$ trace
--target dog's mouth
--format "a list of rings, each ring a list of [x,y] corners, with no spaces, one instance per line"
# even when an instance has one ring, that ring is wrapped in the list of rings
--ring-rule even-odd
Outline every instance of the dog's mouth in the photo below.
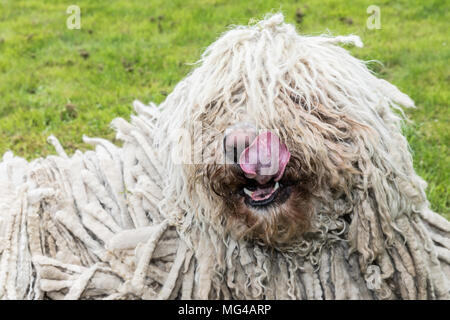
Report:
[[[281,204],[289,197],[290,193],[290,188],[278,181],[272,181],[263,185],[256,184],[252,181],[248,181],[250,182],[242,188],[239,194],[244,197],[244,201],[247,206],[261,208],[267,207],[271,205],[277,205]]]
[[[243,188],[243,191],[247,197],[249,197],[254,203],[255,204],[259,204],[263,202],[271,201],[274,197],[279,188],[279,182],[275,182],[275,184],[263,185],[265,186]]]
[[[281,182],[290,157],[290,153],[286,145],[280,141],[279,137],[270,131],[266,131],[258,135],[251,130],[251,127],[247,126],[234,127],[224,139],[224,146],[225,154],[239,169],[245,181],[238,190],[239,194],[244,197],[245,203],[249,206],[259,208],[282,202],[288,198],[290,187],[288,190]]]

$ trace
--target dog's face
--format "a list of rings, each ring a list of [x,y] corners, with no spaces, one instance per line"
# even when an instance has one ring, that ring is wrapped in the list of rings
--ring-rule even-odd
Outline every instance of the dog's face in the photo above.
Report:
[[[313,186],[312,182],[306,174],[302,174],[300,162],[291,152],[286,144],[273,131],[259,130],[255,127],[244,123],[239,123],[227,129],[223,139],[223,152],[226,164],[207,165],[207,175],[210,182],[209,187],[221,198],[224,203],[226,218],[229,225],[236,233],[259,238],[269,243],[275,242],[285,242],[293,236],[309,229],[312,212],[311,193]]]
[[[325,214],[343,214],[343,204],[357,203],[358,190],[363,190],[367,198],[370,185],[391,172],[401,171],[395,164],[400,155],[389,149],[390,129],[383,124],[386,119],[396,126],[398,122],[390,110],[390,104],[408,105],[412,103],[393,86],[374,77],[363,63],[341,48],[334,45],[336,41],[327,37],[304,37],[297,34],[294,27],[286,24],[264,24],[229,31],[210,46],[202,57],[200,65],[174,89],[162,106],[164,110],[159,121],[158,142],[167,153],[166,160],[170,187],[178,203],[182,203],[184,211],[198,214],[199,220],[186,219],[186,225],[205,222],[228,230],[234,234],[262,240],[270,244],[286,244],[309,231],[314,232],[316,217],[321,218]],[[172,162],[194,152],[194,161],[181,166]],[[353,38],[343,37],[345,41],[353,42]]]
[[[320,104],[310,111],[300,104],[301,99],[289,97],[289,102],[276,104],[277,114],[284,114],[287,110],[293,114],[293,120],[268,123],[271,128],[264,128],[260,121],[249,116],[244,107],[240,109],[243,115],[219,129],[222,135],[210,136],[210,140],[221,141],[213,145],[214,152],[220,154],[222,161],[198,166],[196,175],[204,177],[203,182],[207,192],[220,199],[222,206],[221,211],[229,230],[236,235],[259,239],[269,244],[285,244],[308,231],[312,231],[312,221],[325,190],[339,196],[348,191],[349,181],[354,174],[358,172],[355,167],[355,154],[352,149],[350,132],[357,132],[355,123],[346,117],[327,110]],[[211,120],[207,127],[216,126],[217,120]],[[227,118],[226,114],[221,117]]]

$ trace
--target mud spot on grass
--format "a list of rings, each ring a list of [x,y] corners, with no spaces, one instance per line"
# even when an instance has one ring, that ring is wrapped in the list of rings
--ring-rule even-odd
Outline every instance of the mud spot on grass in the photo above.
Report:
[[[61,120],[69,120],[77,118],[78,114],[77,107],[76,105],[71,103],[67,103],[65,107],[64,111],[61,112],[60,116]]]
[[[353,19],[348,17],[340,17],[339,20],[343,23],[347,24],[348,25],[353,25]]]
[[[122,58],[121,61],[123,66],[127,72],[133,72],[134,70],[134,63],[129,61],[124,58]]]
[[[79,50],[79,52],[80,56],[84,59],[88,59],[90,55],[90,53],[84,49],[83,49]]]
[[[305,15],[304,9],[300,8],[297,8],[295,14],[295,21],[299,24],[301,24]]]

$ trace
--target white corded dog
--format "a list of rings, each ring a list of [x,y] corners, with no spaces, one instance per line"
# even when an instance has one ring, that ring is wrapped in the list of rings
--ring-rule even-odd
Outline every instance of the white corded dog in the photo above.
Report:
[[[300,36],[292,25],[284,24],[282,14],[276,14],[256,24],[228,31],[207,49],[196,68],[182,81],[159,107],[135,102],[136,115],[129,122],[117,118],[113,124],[124,144],[120,149],[104,139],[84,138],[97,149],[68,157],[54,136],[49,139],[59,154],[30,162],[6,153],[0,167],[0,297],[10,299],[102,299],[155,298],[246,299],[448,299],[450,268],[450,223],[429,209],[424,190],[427,185],[414,171],[407,142],[400,129],[402,118],[392,110],[414,105],[410,98],[389,83],[374,76],[363,62],[352,56],[337,43],[363,45],[358,37]]]

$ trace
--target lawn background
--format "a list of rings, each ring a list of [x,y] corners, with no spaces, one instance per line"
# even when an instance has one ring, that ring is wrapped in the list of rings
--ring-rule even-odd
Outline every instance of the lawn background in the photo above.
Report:
[[[366,46],[361,49],[350,48],[351,52],[363,60],[378,60],[384,64],[371,63],[371,68],[380,76],[396,85],[416,102],[417,108],[406,113],[413,122],[404,126],[412,149],[416,171],[429,183],[427,193],[433,209],[450,218],[449,184],[450,176],[449,134],[450,50],[449,6],[446,0],[414,1],[294,1],[188,0],[164,1],[160,0],[130,1],[84,1],[0,0],[0,156],[8,149],[28,159],[55,153],[45,140],[51,134],[57,136],[68,152],[90,149],[81,140],[82,134],[114,139],[114,133],[109,126],[110,121],[117,116],[128,118],[132,111],[132,100],[161,102],[179,80],[186,75],[207,45],[234,24],[247,24],[252,17],[261,18],[268,12],[283,12],[287,21],[295,24],[299,32],[310,34],[358,34]],[[66,27],[67,7],[74,4],[81,8],[81,30],[70,30]],[[381,10],[381,29],[369,30],[366,26],[368,5],[378,5]]]

